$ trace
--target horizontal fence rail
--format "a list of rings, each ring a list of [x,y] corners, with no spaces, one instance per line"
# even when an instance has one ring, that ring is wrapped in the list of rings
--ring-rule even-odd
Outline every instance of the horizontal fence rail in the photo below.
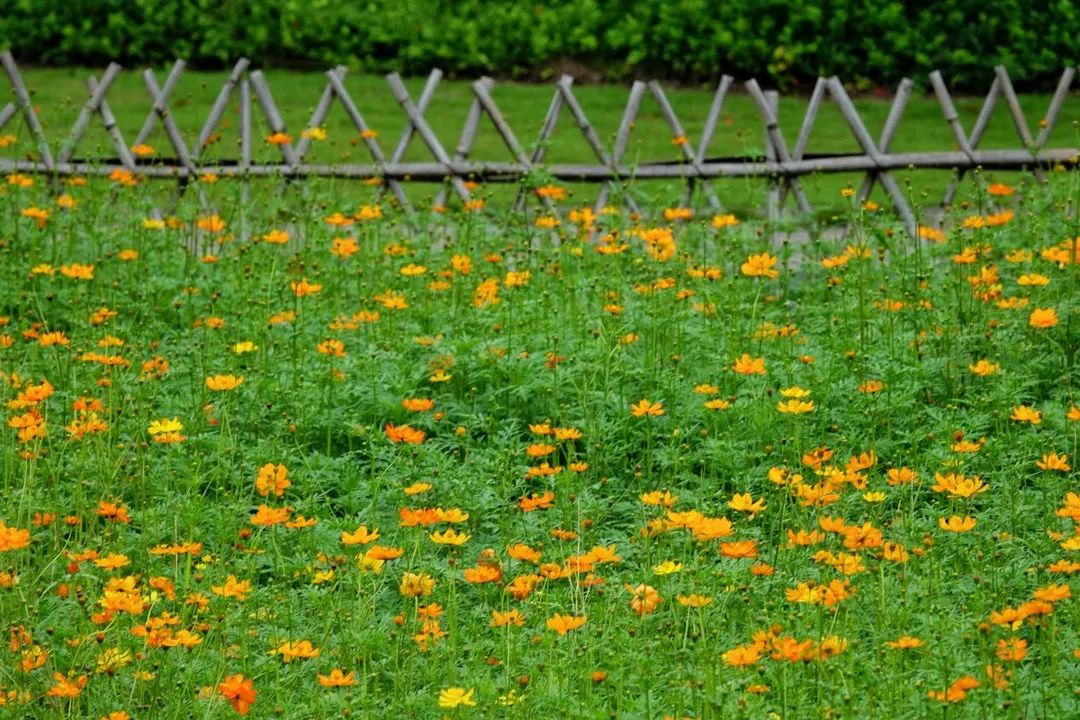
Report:
[[[763,157],[708,156],[726,98],[737,85],[732,77],[724,75],[717,86],[698,142],[691,142],[659,82],[633,82],[611,146],[604,144],[574,93],[572,77],[558,79],[538,137],[528,149],[518,138],[493,97],[494,80],[484,77],[471,84],[472,103],[456,144],[445,145],[426,120],[443,73],[432,70],[420,95],[414,98],[396,73],[385,78],[404,116],[404,128],[396,145],[387,154],[343,83],[348,69],[339,66],[326,71],[326,85],[298,141],[290,135],[264,75],[243,58],[236,63],[217,95],[193,147],[189,147],[171,112],[169,100],[186,66],[177,59],[162,84],[150,68],[141,74],[153,107],[130,146],[119,128],[106,98],[121,68],[115,62],[87,82],[88,98],[60,148],[49,143],[13,56],[5,50],[0,57],[15,99],[0,106],[0,130],[20,115],[39,149],[35,159],[0,158],[0,171],[51,175],[110,175],[119,169],[142,177],[179,180],[181,196],[191,181],[208,173],[249,179],[260,177],[378,179],[380,198],[387,191],[404,211],[415,211],[402,186],[409,181],[443,183],[434,205],[443,206],[450,191],[466,203],[472,199],[469,181],[520,183],[536,178],[602,184],[594,211],[599,212],[615,194],[634,212],[642,212],[626,187],[633,182],[665,179],[686,182],[684,204],[690,206],[699,195],[714,212],[724,209],[710,179],[759,177],[771,182],[767,213],[774,219],[790,194],[801,213],[814,211],[798,178],[819,173],[865,173],[857,198],[865,201],[876,182],[881,184],[910,235],[916,235],[917,221],[892,172],[904,169],[942,169],[956,172],[942,200],[949,205],[964,174],[974,169],[1032,169],[1041,179],[1046,169],[1063,164],[1076,166],[1078,149],[1046,147],[1075,79],[1076,68],[1065,68],[1036,135],[1031,132],[1006,70],[999,66],[971,132],[963,127],[944,79],[937,71],[928,77],[956,148],[939,152],[892,152],[890,148],[915,85],[908,78],[899,83],[881,134],[873,138],[839,78],[818,78],[792,147],[778,124],[779,96],[751,79],[741,85],[755,105],[764,131]],[[323,124],[335,100],[341,104],[371,157],[371,162],[330,164],[305,162],[314,132]],[[647,94],[653,97],[683,157],[677,161],[629,165],[624,161],[630,135]],[[861,151],[857,154],[810,154],[805,151],[822,103],[831,97]],[[545,164],[545,151],[564,113],[568,113],[594,156],[592,164]],[[238,158],[204,161],[201,155],[218,129],[234,96],[239,97]],[[1020,147],[1007,150],[978,150],[996,104],[1003,99],[1013,122]],[[509,155],[508,161],[482,162],[468,159],[483,117],[490,118]],[[258,111],[279,139],[280,161],[272,163],[253,163],[252,117]],[[75,152],[94,116],[101,118],[116,154],[112,157],[76,158]],[[131,149],[145,142],[161,125],[174,155],[136,158]],[[422,162],[403,162],[404,155],[414,142],[423,146],[432,159]],[[559,208],[551,196],[535,194],[544,211],[559,217]],[[528,194],[523,188],[514,203],[514,210],[523,210]]]

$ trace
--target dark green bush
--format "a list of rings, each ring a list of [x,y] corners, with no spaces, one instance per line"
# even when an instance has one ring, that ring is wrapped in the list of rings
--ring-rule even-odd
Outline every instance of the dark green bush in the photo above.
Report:
[[[1080,6],[1071,0],[825,0],[816,3],[797,0],[553,0],[533,3],[505,0],[0,0],[0,42],[26,63],[99,65],[114,59],[128,66],[166,62],[180,55],[201,67],[218,67],[243,54],[263,65],[324,66],[340,62],[371,71],[424,72],[434,65],[459,76],[486,73],[516,77],[539,77],[559,59],[576,60],[614,80],[641,74],[693,81],[715,78],[720,72],[761,78],[785,86],[804,84],[822,73],[871,84],[892,84],[904,76],[919,77],[936,67],[959,89],[984,90],[993,64],[1003,63],[1021,88],[1049,86],[1062,67],[1078,60],[1075,39],[1080,33]]]

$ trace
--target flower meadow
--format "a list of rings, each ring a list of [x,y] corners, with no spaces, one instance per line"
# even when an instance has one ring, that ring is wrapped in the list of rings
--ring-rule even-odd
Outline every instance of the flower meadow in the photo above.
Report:
[[[8,175],[0,192],[0,363],[2,496],[0,520],[0,716],[24,718],[609,717],[632,718],[1063,718],[1080,716],[1080,612],[1074,597],[1080,562],[1080,492],[1075,477],[1080,406],[1073,383],[1080,328],[1079,184],[1075,174],[1053,173],[1049,182],[970,175],[968,197],[912,242],[886,209],[841,193],[838,230],[785,240],[754,219],[655,204],[646,218],[613,208],[594,214],[562,187],[542,186],[534,194],[563,201],[564,216],[501,213],[476,202],[415,219],[353,198],[332,182],[241,201],[238,179],[204,177],[165,218],[150,213],[150,183],[120,174],[110,180],[67,179],[53,195],[48,179]]]

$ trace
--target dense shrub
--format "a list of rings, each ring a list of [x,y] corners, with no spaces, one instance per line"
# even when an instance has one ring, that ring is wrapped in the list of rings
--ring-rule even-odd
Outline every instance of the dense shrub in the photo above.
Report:
[[[984,90],[992,64],[1003,63],[1022,87],[1048,86],[1063,66],[1078,60],[1074,39],[1080,32],[1080,6],[1069,0],[825,0],[816,3],[799,0],[556,0],[528,2],[509,0],[0,0],[0,46],[9,46],[21,60],[50,64],[101,64],[114,58],[127,65],[164,62],[180,55],[203,67],[220,66],[243,54],[263,64],[324,65],[341,62],[372,71],[424,72],[434,65],[461,76],[487,72],[505,76],[538,77],[560,58],[573,58],[615,80],[638,74],[699,81],[726,72],[743,77],[752,75],[784,85],[800,84],[823,73],[882,85],[939,68],[955,87]]]

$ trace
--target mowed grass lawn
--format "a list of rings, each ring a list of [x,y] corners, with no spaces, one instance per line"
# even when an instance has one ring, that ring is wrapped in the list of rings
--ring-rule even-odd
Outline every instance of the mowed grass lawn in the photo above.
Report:
[[[23,73],[50,139],[59,147],[86,98],[86,77],[101,70],[26,68]],[[957,145],[925,78],[915,78],[917,86],[891,148],[897,152],[954,150]],[[723,117],[710,146],[710,156],[763,156],[763,130],[754,102],[736,86],[724,105]],[[350,73],[344,83],[388,156],[404,128],[405,117],[382,77]],[[554,91],[554,85],[499,82],[492,93],[522,146],[533,148]],[[269,70],[264,73],[291,135],[300,136],[327,81],[323,73]],[[169,104],[187,143],[192,147],[227,72],[185,71]],[[673,135],[654,100],[647,93],[624,160],[629,164],[680,159],[680,150],[672,142]],[[473,96],[469,80],[442,81],[426,116],[447,151],[453,154]],[[307,158],[312,162],[368,162],[371,158],[341,105],[335,103],[326,121],[327,140],[315,143]],[[628,87],[620,85],[585,85],[575,92],[601,138],[610,148],[628,96]],[[124,71],[107,97],[126,139],[131,143],[152,105],[139,72]],[[824,102],[806,153],[861,152],[834,103]],[[665,87],[693,147],[698,143],[715,87]],[[565,106],[558,128],[548,147],[546,163],[592,163],[596,159]],[[768,187],[762,181],[741,179],[715,182],[716,190],[726,206],[743,214],[760,213]],[[857,174],[806,177],[803,182],[812,202],[827,209],[835,209],[839,188],[862,181]],[[897,172],[901,180],[910,180],[916,205],[938,203],[951,173],[937,171]],[[1021,147],[1005,102],[1000,100],[980,148],[988,149]],[[794,147],[808,102],[806,92],[781,96],[779,117],[789,148]],[[470,157],[477,160],[512,160],[493,124],[484,117]],[[203,156],[208,160],[239,155],[236,93],[224,120],[220,141]],[[1049,146],[1076,147],[1080,102],[1074,95],[1065,104]],[[855,103],[875,140],[888,114],[891,97],[857,96]],[[94,120],[77,156],[114,155],[99,119]],[[1034,135],[1051,100],[1045,94],[1022,95],[1021,105]],[[281,157],[276,148],[261,142],[270,132],[255,101],[256,160],[271,161]],[[682,187],[663,181],[650,183],[649,196],[667,205],[679,205]],[[966,129],[970,130],[983,103],[983,97],[956,97],[955,104]],[[594,199],[597,185],[569,185],[575,199],[583,204]],[[404,160],[432,161],[427,149],[416,136]],[[148,142],[164,155],[173,156],[163,129],[159,126]],[[409,194],[419,200],[431,197],[438,189],[429,184],[410,187]],[[374,192],[353,182],[338,191],[354,192],[362,199]],[[425,78],[405,79],[414,99],[419,97]],[[1017,174],[997,173],[994,179],[1016,182]],[[163,84],[168,68],[157,69],[158,83]],[[506,198],[509,190],[493,190],[496,199]],[[875,200],[887,203],[879,187]]]

